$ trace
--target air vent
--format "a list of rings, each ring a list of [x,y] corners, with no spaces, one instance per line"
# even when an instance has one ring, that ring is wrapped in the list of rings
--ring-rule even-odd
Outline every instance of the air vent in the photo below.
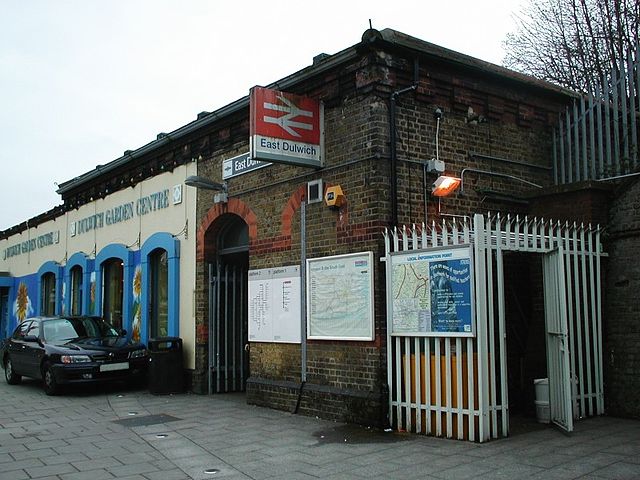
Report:
[[[323,182],[321,178],[317,180],[311,181],[307,183],[307,200],[308,204],[321,202],[323,199]]]

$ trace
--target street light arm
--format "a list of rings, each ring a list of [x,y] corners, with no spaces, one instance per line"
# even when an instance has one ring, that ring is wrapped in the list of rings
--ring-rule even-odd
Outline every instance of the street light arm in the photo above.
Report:
[[[226,182],[222,183],[218,183],[201,176],[190,176],[185,179],[185,185],[192,187],[208,190],[217,191],[227,192],[227,186]]]

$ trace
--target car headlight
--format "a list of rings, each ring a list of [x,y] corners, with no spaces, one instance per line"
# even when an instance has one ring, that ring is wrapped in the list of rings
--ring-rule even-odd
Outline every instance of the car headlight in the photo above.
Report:
[[[85,355],[62,355],[61,358],[61,362],[66,364],[79,363],[84,363],[91,362],[91,358],[89,356]]]
[[[129,357],[130,359],[146,357],[147,353],[146,349],[140,349],[138,350],[131,351],[129,354]]]

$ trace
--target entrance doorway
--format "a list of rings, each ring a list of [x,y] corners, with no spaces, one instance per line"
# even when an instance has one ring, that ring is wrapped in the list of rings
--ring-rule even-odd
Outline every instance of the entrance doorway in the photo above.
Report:
[[[248,226],[240,217],[231,214],[222,216],[216,223],[215,234],[209,234],[206,238],[209,254],[206,260],[208,264],[209,303],[209,314],[208,319],[209,337],[209,393],[243,392],[246,388],[246,381],[249,376],[247,277],[249,265],[249,245]]]
[[[565,355],[569,351],[566,307],[567,297],[564,252],[557,249],[547,253],[503,252],[504,270],[505,314],[509,416],[509,436],[541,428],[543,423],[558,423],[561,429],[572,429],[571,414],[578,415],[577,411],[566,410],[565,388],[570,382]],[[553,402],[548,394],[551,390],[557,392]],[[570,391],[569,395],[576,394]]]

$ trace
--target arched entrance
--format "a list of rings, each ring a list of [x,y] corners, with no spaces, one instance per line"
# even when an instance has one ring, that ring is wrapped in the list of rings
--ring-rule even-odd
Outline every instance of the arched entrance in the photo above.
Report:
[[[247,276],[249,264],[249,227],[242,218],[233,214],[224,214],[212,224],[205,235],[205,261],[207,265],[209,293],[208,302],[209,307],[208,324],[208,386],[209,393],[244,392],[249,372],[247,306]]]

